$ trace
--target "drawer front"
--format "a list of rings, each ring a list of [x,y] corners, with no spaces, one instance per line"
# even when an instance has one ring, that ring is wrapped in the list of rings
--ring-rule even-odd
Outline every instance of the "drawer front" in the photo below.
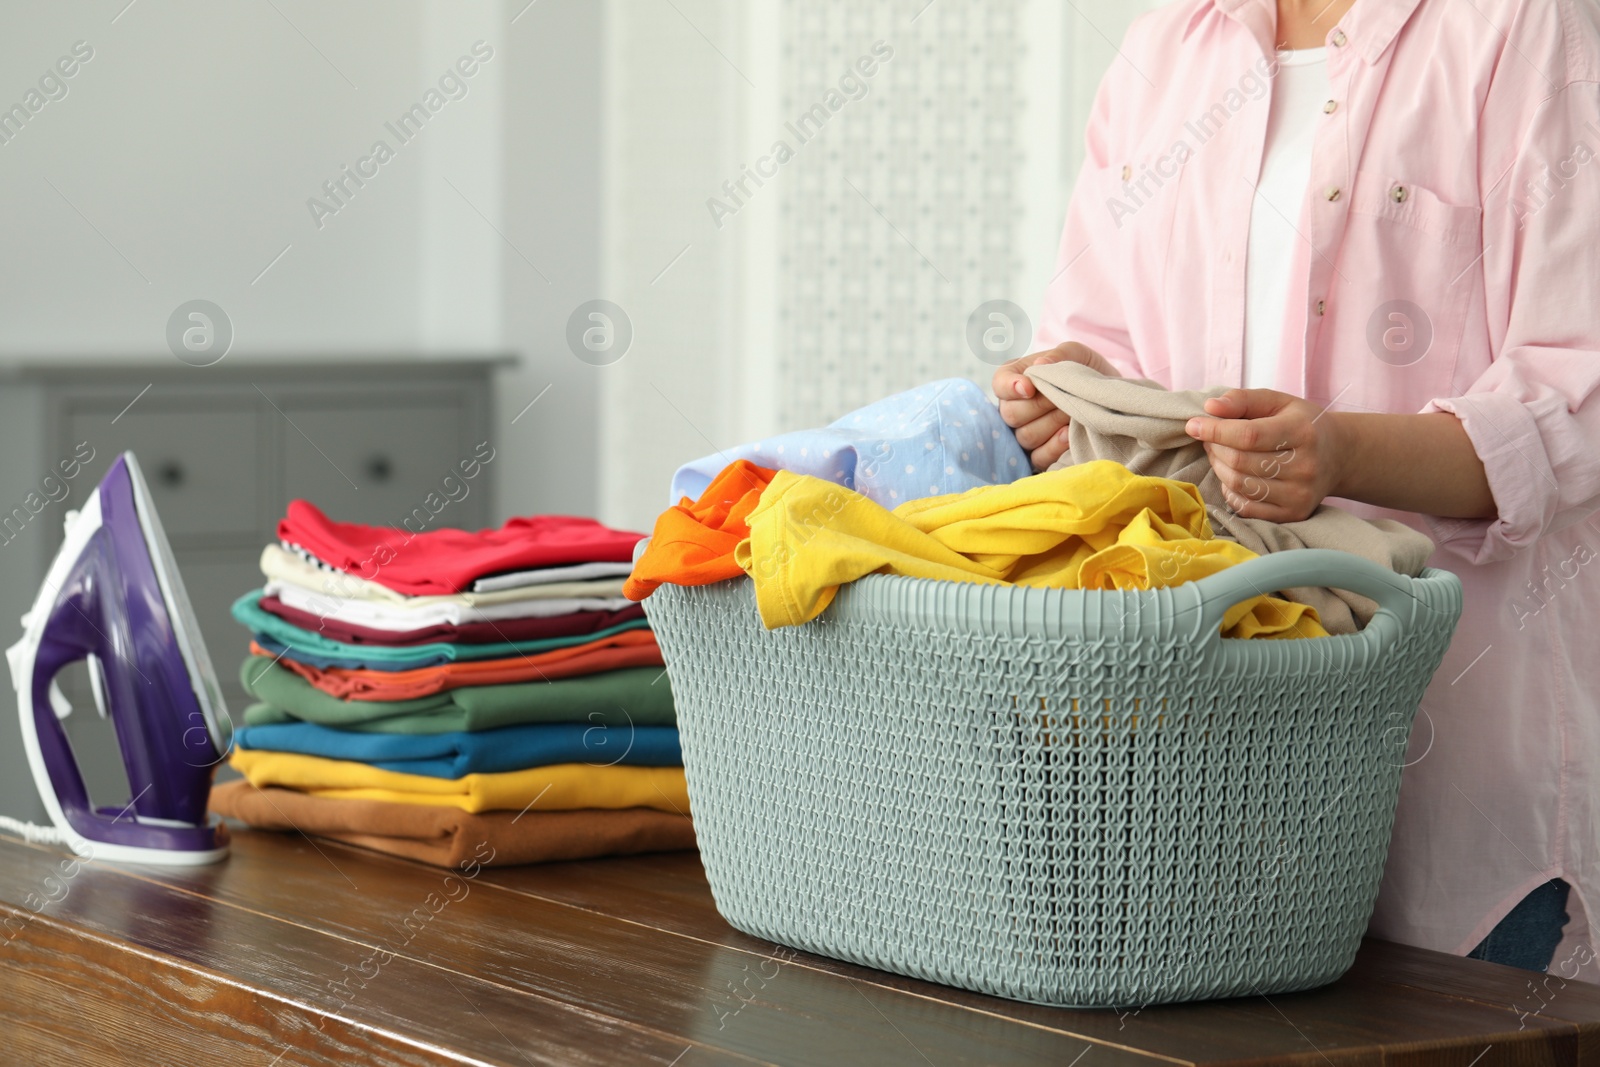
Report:
[[[205,644],[222,689],[228,710],[236,725],[240,724],[243,710],[251,702],[239,682],[239,667],[248,654],[249,632],[233,619],[229,609],[237,598],[252,589],[261,587],[264,579],[259,569],[259,549],[249,551],[212,552],[198,551],[177,553],[177,562]]]
[[[251,538],[264,534],[258,462],[258,413],[248,401],[221,401],[191,406],[164,406],[147,396],[139,406],[118,416],[117,410],[73,406],[65,419],[65,456],[84,441],[94,448],[94,457],[78,477],[96,485],[116,455],[128,449],[136,454],[167,535],[180,544],[184,539],[224,536]]]
[[[464,413],[449,394],[435,402],[335,409],[284,404],[282,408],[292,424],[283,430],[286,496],[306,498],[336,520],[398,527],[410,516],[413,531],[443,526],[476,527],[484,524],[491,471],[484,466],[473,480],[462,479],[458,464],[474,454],[465,441]]]

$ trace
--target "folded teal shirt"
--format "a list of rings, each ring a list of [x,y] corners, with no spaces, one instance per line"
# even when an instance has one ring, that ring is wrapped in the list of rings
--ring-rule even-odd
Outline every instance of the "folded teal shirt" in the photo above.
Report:
[[[340,642],[296,626],[260,608],[261,589],[244,595],[231,606],[234,619],[253,632],[259,644],[276,656],[286,654],[297,661],[321,668],[332,667],[400,671],[458,661],[503,658],[579,645],[629,630],[648,628],[648,620],[638,619],[592,633],[527,641],[486,644],[429,643],[406,646],[356,645]]]
[[[351,732],[305,722],[242,727],[234,736],[240,748],[284,752],[365,763],[386,770],[450,779],[476,773],[506,772],[556,764],[583,763],[595,765],[680,766],[681,758],[677,728],[665,726],[611,726],[570,723],[520,725],[480,731],[406,735]]]

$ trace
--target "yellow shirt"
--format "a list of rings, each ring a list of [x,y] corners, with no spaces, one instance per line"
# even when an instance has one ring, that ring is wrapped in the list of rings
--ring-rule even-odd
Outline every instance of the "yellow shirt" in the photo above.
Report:
[[[229,763],[257,787],[280,786],[327,798],[378,800],[423,805],[449,806],[472,812],[499,810],[519,811],[531,805],[541,811],[643,807],[688,815],[689,801],[682,767],[596,766],[585,764],[558,764],[511,772],[471,774],[458,779],[445,779],[384,770],[362,763],[263,750],[234,750]]]
[[[1094,461],[1000,485],[911,501],[890,512],[861,494],[814,477],[779,471],[749,518],[750,536],[735,548],[735,560],[752,577],[762,621],[770,629],[815,619],[831,602],[838,586],[872,573],[958,581],[1071,589],[1149,589],[1191,582],[1256,556],[1233,542],[1214,539],[1197,487],[1184,482],[1134,475],[1117,462]],[[1221,625],[1225,637],[1326,637],[1313,608],[1262,595],[1232,607]]]

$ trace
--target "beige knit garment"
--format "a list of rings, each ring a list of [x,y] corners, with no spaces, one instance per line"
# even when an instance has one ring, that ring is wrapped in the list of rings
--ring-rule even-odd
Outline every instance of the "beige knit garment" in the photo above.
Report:
[[[1187,435],[1184,427],[1189,418],[1205,414],[1202,402],[1227,390],[1170,392],[1153,381],[1108,377],[1078,363],[1061,362],[1033,366],[1024,373],[1039,386],[1040,393],[1070,417],[1069,449],[1052,469],[1099,459],[1116,460],[1138,475],[1163,477],[1195,484],[1205,502],[1214,533],[1262,555],[1298,548],[1329,548],[1352,553],[1409,576],[1418,575],[1435,546],[1427,536],[1395,520],[1364,520],[1338,507],[1323,503],[1309,518],[1288,524],[1240,517],[1228,504],[1202,444]],[[1369,620],[1376,609],[1375,602],[1352,593],[1321,588],[1299,587],[1281,591],[1288,599],[1313,606],[1330,634],[1352,633]]]

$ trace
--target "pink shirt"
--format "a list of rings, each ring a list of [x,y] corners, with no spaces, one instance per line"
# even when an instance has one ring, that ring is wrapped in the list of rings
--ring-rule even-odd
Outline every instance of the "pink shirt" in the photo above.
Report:
[[[1600,11],[1581,0],[1360,0],[1326,38],[1331,91],[1314,144],[1310,185],[1303,203],[1279,205],[1300,232],[1277,387],[1335,409],[1393,412],[1450,411],[1460,418],[1486,467],[1499,515],[1491,521],[1442,520],[1348,505],[1363,515],[1393,514],[1431,533],[1441,546],[1430,562],[1462,576],[1466,612],[1415,723],[1386,873],[1371,932],[1383,938],[1465,954],[1536,884],[1559,875],[1574,885],[1567,936],[1550,969],[1568,976],[1590,957],[1587,898],[1600,888],[1600,397],[1600,215]],[[1123,371],[1182,389],[1241,384],[1247,230],[1269,115],[1275,0],[1182,0],[1138,19],[1100,89],[1087,130],[1088,157],[1072,199],[1035,349],[1074,339],[1095,348]]]

